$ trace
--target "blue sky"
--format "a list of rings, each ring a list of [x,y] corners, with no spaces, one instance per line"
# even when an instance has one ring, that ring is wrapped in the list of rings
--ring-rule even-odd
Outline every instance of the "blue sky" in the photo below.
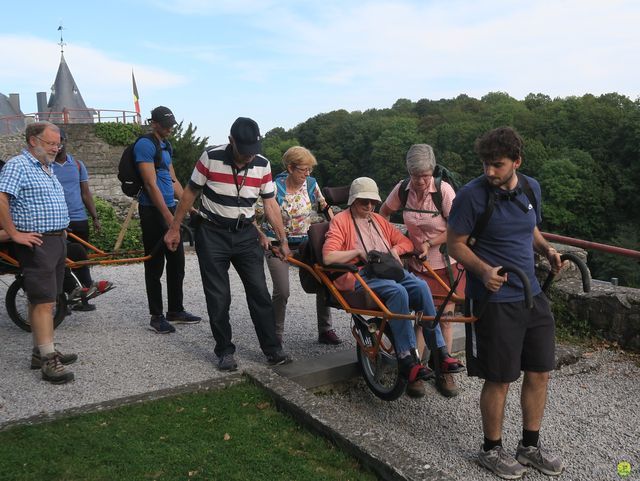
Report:
[[[135,71],[143,117],[156,105],[170,106],[177,118],[196,125],[200,136],[209,136],[212,144],[225,142],[232,122],[238,116],[250,116],[259,122],[263,134],[275,127],[291,128],[314,115],[342,108],[350,111],[390,107],[398,98],[419,99],[453,98],[462,93],[478,98],[492,91],[503,91],[520,100],[530,92],[547,94],[553,97],[618,92],[635,100],[640,94],[640,2],[616,0],[501,1],[357,0],[264,0],[157,0],[86,2],[5,2],[2,9],[0,93],[20,93],[23,113],[36,112],[36,91],[50,91],[60,58],[58,25],[62,22],[65,45],[65,58],[89,108],[133,110],[131,72]]]

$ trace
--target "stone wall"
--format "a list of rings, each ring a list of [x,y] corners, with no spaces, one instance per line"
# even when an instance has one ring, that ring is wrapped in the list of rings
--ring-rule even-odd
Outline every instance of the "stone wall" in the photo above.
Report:
[[[67,134],[67,151],[76,158],[83,161],[87,167],[90,179],[89,184],[94,195],[105,199],[120,202],[129,202],[127,197],[122,194],[117,176],[117,168],[124,146],[111,146],[96,136],[93,124],[75,124],[61,126]],[[24,133],[0,137],[0,159],[6,160],[18,154],[24,147]]]

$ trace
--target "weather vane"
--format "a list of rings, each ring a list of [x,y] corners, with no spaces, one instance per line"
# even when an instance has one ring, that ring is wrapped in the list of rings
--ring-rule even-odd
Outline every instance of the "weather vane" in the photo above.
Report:
[[[60,31],[60,40],[59,44],[61,48],[61,53],[65,52],[64,51],[64,47],[66,44],[63,40],[62,32],[64,28],[63,27],[62,22],[60,22],[60,24],[57,30]]]

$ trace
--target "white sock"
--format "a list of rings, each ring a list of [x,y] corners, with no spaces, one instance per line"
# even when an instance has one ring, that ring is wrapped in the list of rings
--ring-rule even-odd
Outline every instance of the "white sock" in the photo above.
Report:
[[[55,352],[55,348],[53,342],[45,344],[39,345],[38,344],[38,348],[40,352],[41,357],[42,357],[46,356]]]

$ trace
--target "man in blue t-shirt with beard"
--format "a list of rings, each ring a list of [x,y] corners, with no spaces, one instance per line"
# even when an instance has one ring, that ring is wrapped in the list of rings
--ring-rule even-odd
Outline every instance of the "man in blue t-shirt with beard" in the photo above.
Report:
[[[559,475],[563,470],[563,461],[540,446],[539,434],[546,401],[549,373],[555,367],[555,323],[546,297],[542,292],[534,272],[534,251],[547,258],[554,272],[561,269],[561,256],[543,237],[537,226],[541,222],[540,212],[532,204],[540,206],[541,191],[538,182],[517,172],[522,164],[523,139],[510,127],[501,127],[486,133],[476,143],[476,150],[483,164],[484,175],[471,181],[456,194],[448,221],[447,244],[450,254],[467,269],[466,299],[479,301],[490,290],[489,303],[477,322],[467,325],[467,366],[469,375],[484,379],[480,402],[484,439],[479,455],[480,463],[504,479],[518,479],[525,474],[529,465],[548,475]],[[502,448],[502,431],[506,399],[510,384],[518,379],[524,370],[521,394],[523,426],[522,439],[518,445],[515,458]],[[523,285],[515,275],[498,275],[501,266],[514,266],[523,270],[530,281],[534,305],[532,310],[525,307]],[[487,207],[489,195],[495,199],[493,211],[483,231],[476,234],[473,229]],[[526,191],[534,193],[535,202],[530,201]],[[469,242],[472,232],[475,239]]]

